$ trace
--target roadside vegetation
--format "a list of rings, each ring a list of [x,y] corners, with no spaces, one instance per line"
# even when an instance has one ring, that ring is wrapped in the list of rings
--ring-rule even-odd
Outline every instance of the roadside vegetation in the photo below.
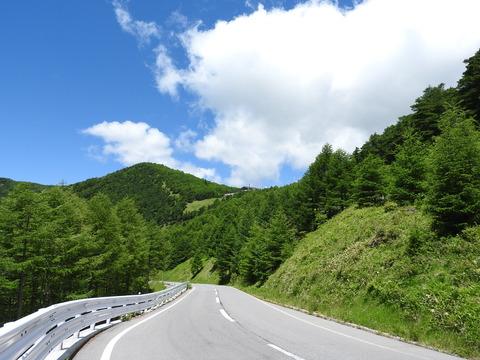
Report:
[[[472,358],[480,357],[480,227],[473,227],[454,237],[438,238],[431,230],[431,217],[411,206],[390,210],[383,207],[349,208],[306,236],[299,244],[294,253],[261,287],[251,286],[246,290],[261,297],[385,332]]]

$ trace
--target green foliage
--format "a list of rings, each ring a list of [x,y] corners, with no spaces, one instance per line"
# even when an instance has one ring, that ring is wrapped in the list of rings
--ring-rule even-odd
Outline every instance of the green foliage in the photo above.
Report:
[[[201,255],[200,255],[197,251],[192,259],[191,266],[191,271],[192,277],[195,277],[200,271],[203,268],[202,259]]]
[[[21,184],[25,185],[28,188],[36,192],[39,192],[49,187],[48,186],[29,182],[21,182],[6,178],[0,178],[0,198],[1,198],[7,195],[16,185]]]
[[[412,133],[409,133],[397,154],[395,162],[391,165],[392,184],[391,182],[390,195],[391,199],[401,205],[413,204],[417,200],[421,198],[425,191],[424,186],[426,175],[426,167],[425,160],[426,154],[425,147],[420,141],[418,137]]]
[[[374,206],[382,204],[384,200],[384,181],[383,168],[384,164],[380,158],[370,155],[358,165],[356,171],[356,178],[354,184],[354,198],[359,207],[363,207]]]
[[[477,224],[480,219],[480,135],[476,130],[472,119],[468,119],[463,111],[457,108],[452,108],[441,117],[443,134],[437,138],[430,154],[430,163],[431,169],[428,182],[429,192],[427,199],[429,211],[434,219],[433,228],[441,235],[457,234],[468,226]]]
[[[356,161],[360,162],[367,158],[370,154],[381,158],[388,164],[394,161],[397,149],[403,142],[403,136],[405,129],[410,126],[411,116],[405,116],[400,118],[396,124],[387,127],[382,134],[374,134],[370,136],[368,141],[358,150],[354,153]]]
[[[150,240],[145,220],[141,216],[132,200],[126,199],[114,206],[108,197],[100,194],[95,196],[87,202],[74,194],[66,187],[49,187],[40,192],[32,190],[28,184],[18,184],[0,202],[0,322],[10,321],[32,312],[41,307],[71,299],[95,296],[128,294],[148,290],[148,278],[150,270],[148,263]]]
[[[302,203],[298,208],[302,213],[303,220],[301,230],[311,230],[315,228],[316,218],[316,214],[324,214],[325,218],[330,218],[345,208],[349,202],[352,177],[352,171],[353,165],[350,156],[341,150],[333,151],[332,147],[328,144],[323,147],[322,151],[311,165],[304,177],[299,184],[299,192],[298,196]]]
[[[387,164],[392,163],[396,158],[397,153],[406,139],[410,136],[413,129],[414,134],[419,137],[422,143],[431,143],[436,135],[440,134],[439,123],[440,116],[445,112],[448,107],[457,103],[458,99],[457,90],[452,88],[445,89],[443,84],[433,87],[429,87],[425,89],[423,95],[417,99],[411,108],[413,113],[399,118],[397,123],[386,128],[382,134],[373,134],[357,153],[356,157],[358,161],[362,161],[370,155],[378,156]]]
[[[162,165],[149,163],[142,163],[118,171],[103,177],[88,180],[72,185],[73,190],[82,197],[89,199],[99,193],[105,194],[115,203],[126,197],[133,199],[146,219],[161,224],[167,224],[181,220],[187,204],[197,200],[201,200],[219,197],[226,193],[238,192],[238,189],[213,183]]]
[[[477,126],[480,124],[480,50],[478,50],[474,56],[464,61],[466,65],[466,69],[458,83],[458,89],[460,100],[460,104],[475,118]]]
[[[411,107],[414,112],[411,116],[411,120],[410,125],[415,132],[420,138],[422,142],[431,142],[435,136],[440,135],[439,121],[441,116],[448,108],[457,102],[457,90],[452,88],[446,89],[444,87],[444,83],[434,87],[429,87],[425,89],[423,95],[415,101],[414,105]]]

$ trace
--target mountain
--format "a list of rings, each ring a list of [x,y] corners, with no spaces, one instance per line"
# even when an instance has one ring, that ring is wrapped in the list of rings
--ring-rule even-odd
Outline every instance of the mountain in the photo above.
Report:
[[[195,201],[220,197],[227,193],[239,191],[239,189],[201,179],[178,170],[171,169],[163,165],[151,163],[141,163],[120,170],[99,178],[94,178],[71,185],[72,190],[82,197],[88,199],[99,193],[105,193],[114,203],[126,197],[134,199],[141,212],[147,220],[151,220],[159,224],[170,223],[181,219],[187,204]]]
[[[215,198],[219,198],[228,193],[235,193],[242,189],[219,184],[196,177],[178,170],[171,169],[163,165],[151,163],[140,163],[104,176],[90,179],[66,186],[71,189],[82,198],[89,199],[100,193],[106,194],[115,204],[126,197],[134,199],[144,218],[159,224],[166,224],[178,221],[186,217],[192,217],[191,210],[210,205]],[[49,186],[33,183],[20,182],[6,178],[0,178],[0,198],[4,196],[18,183],[28,184],[33,191],[40,191]]]
[[[0,198],[1,198],[8,194],[9,191],[16,185],[22,183],[20,184],[25,184],[35,191],[40,191],[48,187],[48,185],[43,185],[35,183],[27,182],[23,182],[17,181],[7,178],[0,178]]]

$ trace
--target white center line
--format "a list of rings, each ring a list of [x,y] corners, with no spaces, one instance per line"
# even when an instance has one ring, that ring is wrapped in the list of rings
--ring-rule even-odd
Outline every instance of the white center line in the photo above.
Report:
[[[228,315],[224,309],[220,309],[220,313],[229,321],[231,322],[235,322],[235,320],[233,319]]]
[[[287,356],[292,358],[296,360],[304,360],[304,359],[283,349],[273,344],[266,344],[270,347],[286,355]]]
[[[129,327],[125,329],[114,337],[110,341],[105,348],[101,356],[101,360],[110,360],[113,349],[117,342],[126,334],[138,326],[146,322],[167,311],[181,302],[186,298],[192,293],[194,292],[195,288],[192,288],[192,291],[191,291],[181,298],[176,302],[162,310],[155,313],[151,316],[136,323]]]

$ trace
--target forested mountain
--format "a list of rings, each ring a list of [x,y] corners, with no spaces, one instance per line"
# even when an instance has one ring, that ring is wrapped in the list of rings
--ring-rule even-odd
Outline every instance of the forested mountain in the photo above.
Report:
[[[241,192],[230,197],[221,195],[239,190],[205,181],[155,164],[140,164],[97,179],[93,179],[67,187],[52,187],[36,193],[24,185],[15,187],[0,202],[0,296],[2,322],[51,303],[78,297],[120,294],[148,290],[148,280],[157,270],[168,270],[188,260],[192,274],[197,274],[208,260],[220,282],[247,286],[265,296],[322,311],[338,299],[332,315],[351,321],[363,321],[346,310],[372,309],[368,325],[472,356],[480,356],[479,330],[470,328],[480,322],[479,296],[480,190],[480,65],[480,51],[466,61],[466,70],[455,89],[441,85],[428,87],[412,106],[412,111],[380,134],[375,134],[359,149],[350,154],[326,144],[300,181],[287,186]],[[219,198],[206,208],[184,215],[185,203],[208,198]],[[422,326],[419,332],[406,331],[401,326],[411,327]],[[383,327],[382,320],[402,325]],[[314,302],[317,297],[331,303]],[[393,311],[397,317],[384,317]],[[449,312],[448,303],[455,307]]]
[[[214,183],[177,170],[171,169],[163,165],[148,163],[141,163],[98,178],[94,178],[71,185],[73,191],[82,197],[88,199],[99,193],[105,194],[115,203],[126,197],[133,199],[146,219],[161,224],[171,223],[182,219],[182,215],[187,204],[193,201],[220,197],[225,194],[239,191],[239,189]]]
[[[133,199],[144,217],[148,220],[160,224],[165,224],[180,221],[184,216],[184,211],[188,203],[200,200],[218,198],[226,194],[240,191],[240,189],[212,182],[178,170],[171,169],[163,165],[151,163],[140,163],[98,178],[94,178],[66,186],[82,198],[89,199],[100,193],[107,195],[114,204],[127,197]],[[41,191],[48,186],[34,183],[19,182],[5,178],[0,178],[0,198],[7,195],[17,184],[22,183],[27,184],[33,191]]]
[[[17,181],[7,178],[0,178],[0,198],[4,197],[5,196],[18,184],[24,184],[28,185],[28,187],[35,191],[40,191],[48,187],[49,186],[34,183],[26,182],[21,182]]]

